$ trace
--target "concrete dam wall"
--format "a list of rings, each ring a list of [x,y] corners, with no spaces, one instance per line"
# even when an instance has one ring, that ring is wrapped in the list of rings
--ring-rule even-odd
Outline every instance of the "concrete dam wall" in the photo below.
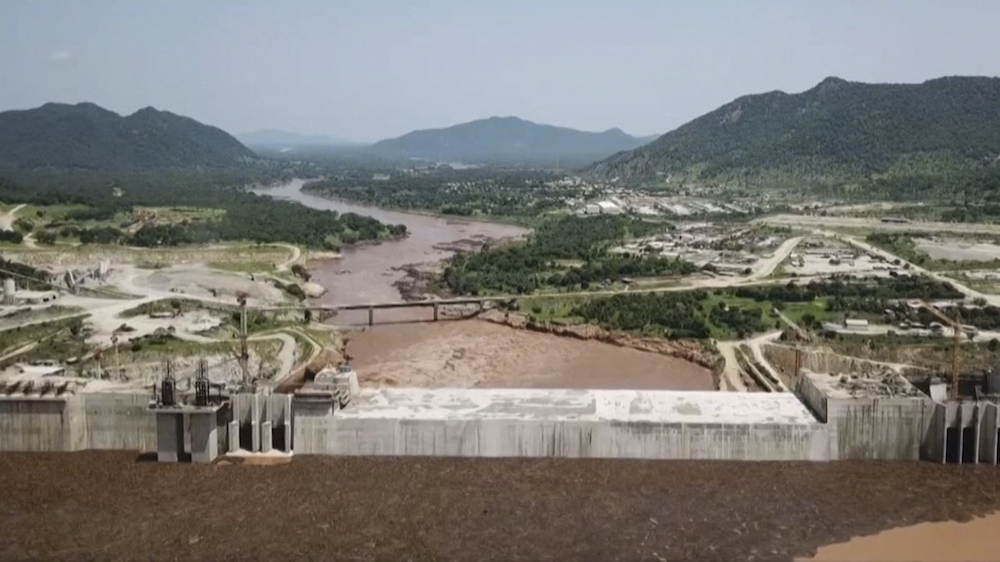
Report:
[[[300,454],[606,458],[755,460],[828,460],[829,441],[826,427],[817,421],[793,394],[745,394],[710,392],[483,389],[455,390],[397,389],[362,392],[346,409],[338,409],[330,403],[295,401],[295,452]]]
[[[86,449],[160,450],[157,420],[170,413],[174,460],[180,451],[202,452],[227,451],[290,451],[298,454],[750,460],[934,459],[997,463],[1000,410],[993,404],[967,404],[958,408],[933,402],[902,379],[807,374],[800,379],[796,393],[767,393],[529,389],[362,389],[347,375],[337,384],[296,394],[236,394],[224,397],[209,417],[199,417],[199,430],[194,432],[188,405],[175,410],[151,408],[148,393],[106,391],[40,395],[0,394],[0,451],[74,451]]]

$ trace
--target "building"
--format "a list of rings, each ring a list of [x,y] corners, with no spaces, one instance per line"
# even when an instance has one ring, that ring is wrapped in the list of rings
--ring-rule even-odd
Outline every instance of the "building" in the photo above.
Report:
[[[599,208],[600,214],[616,215],[622,213],[622,208],[618,205],[611,201],[601,201],[596,204]]]

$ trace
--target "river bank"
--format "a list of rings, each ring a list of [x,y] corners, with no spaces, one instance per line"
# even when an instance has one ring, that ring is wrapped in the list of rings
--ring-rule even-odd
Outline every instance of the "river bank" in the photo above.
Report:
[[[481,222],[491,224],[499,224],[531,228],[534,218],[500,215],[460,215],[437,212],[427,209],[420,209],[390,206],[378,206],[377,208],[387,211],[444,219],[449,219],[472,222]],[[303,193],[313,195],[327,200],[359,205],[375,206],[366,202],[347,199],[311,188],[311,184],[321,180],[306,180],[301,189]]]
[[[358,374],[361,385],[378,387],[477,388],[567,388],[677,390],[714,390],[717,384],[711,369],[682,357],[561,333],[525,329],[512,325],[476,319],[444,320],[433,323],[384,325],[352,332],[347,335],[347,355]]]
[[[367,310],[341,312],[334,322],[343,327],[364,327],[363,331],[350,333],[347,352],[363,381],[376,385],[501,386],[673,389],[710,390],[717,387],[714,359],[695,343],[686,344],[603,333],[596,326],[574,328],[507,325],[488,314],[474,321],[427,323],[433,313],[428,309],[379,309],[375,326],[369,329]],[[342,259],[309,262],[311,278],[329,291],[314,302],[322,304],[349,304],[420,299],[445,290],[440,281],[445,259],[458,252],[479,250],[483,245],[525,236],[529,231],[523,228],[394,211],[315,196],[301,191],[304,179],[260,192],[317,208],[369,215],[383,222],[406,225],[409,235],[405,239],[343,250]]]
[[[468,241],[480,246],[485,243],[524,236],[530,231],[516,226],[438,217],[390,210],[333,199],[329,199],[302,192],[301,187],[308,181],[299,179],[280,186],[257,190],[261,194],[297,202],[313,208],[369,216],[388,224],[404,224],[409,235],[403,239],[356,247],[343,247],[341,259],[312,261],[308,265],[313,280],[328,289],[326,295],[312,302],[328,305],[396,301],[402,299],[396,284],[408,275],[403,267],[437,263],[454,254],[456,241]],[[380,312],[380,321],[406,321],[421,317],[418,311],[400,309]],[[346,313],[338,316],[337,323],[344,325],[367,324],[367,314],[361,310],[358,314]]]

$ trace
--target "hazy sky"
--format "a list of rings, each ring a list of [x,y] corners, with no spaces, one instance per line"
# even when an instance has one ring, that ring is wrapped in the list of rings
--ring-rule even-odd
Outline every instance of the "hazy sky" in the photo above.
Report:
[[[33,107],[48,101],[90,101],[124,114],[148,105],[186,115],[236,133],[270,127],[367,141],[494,115],[515,115],[536,121],[590,130],[619,127],[633,134],[663,133],[740,95],[772,90],[803,91],[830,74],[858,81],[915,82],[944,75],[1000,75],[1000,1],[846,0],[825,1],[511,0],[328,0],[208,1],[0,0],[0,110]]]

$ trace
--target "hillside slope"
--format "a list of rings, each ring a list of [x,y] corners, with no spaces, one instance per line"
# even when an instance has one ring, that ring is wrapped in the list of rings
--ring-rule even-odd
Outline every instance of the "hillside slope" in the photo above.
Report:
[[[15,168],[38,168],[120,170],[172,167],[202,167],[219,168],[236,166],[256,157],[254,153],[226,132],[185,117],[147,107],[125,117],[90,103],[72,105],[49,103],[35,109],[0,112],[0,166]]]
[[[637,139],[616,128],[597,133],[534,123],[515,117],[492,117],[440,129],[417,130],[396,138],[381,141],[366,149],[369,154],[385,158],[418,159],[441,161],[459,161],[469,163],[522,163],[531,164],[546,163],[568,165],[581,164],[641,145],[644,139]]]
[[[945,77],[918,84],[866,84],[829,77],[810,90],[795,95],[778,91],[741,97],[666,134],[644,146],[615,155],[588,168],[602,176],[636,179],[670,176],[720,183],[840,182],[883,176],[925,176],[994,166],[1000,153],[1000,79],[981,77]]]

